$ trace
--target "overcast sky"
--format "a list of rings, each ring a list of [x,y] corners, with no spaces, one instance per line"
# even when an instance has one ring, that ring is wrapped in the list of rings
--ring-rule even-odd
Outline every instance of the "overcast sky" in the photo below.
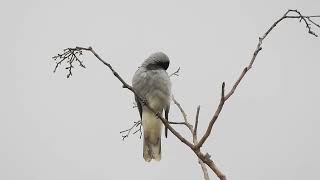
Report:
[[[122,89],[121,85],[104,65],[87,52],[82,58],[87,68],[83,69],[77,67],[70,79],[66,78],[67,72],[63,67],[53,74],[55,64],[51,58],[65,48],[77,46],[91,46],[107,61],[111,64],[129,84],[138,66],[153,52],[162,51],[168,55],[171,61],[168,71],[172,72],[181,67],[180,76],[172,79],[173,91],[193,122],[197,105],[201,105],[200,124],[199,133],[203,133],[218,104],[221,84],[225,80],[227,90],[231,87],[243,68],[249,61],[256,46],[258,38],[278,18],[289,8],[298,9],[306,15],[320,15],[320,1],[276,0],[260,1],[252,0],[230,1],[119,1],[79,1],[35,1],[16,1],[1,1],[0,12],[1,27],[0,116],[0,180],[7,180],[107,180],[138,179],[142,180],[185,179],[203,179],[202,172],[192,151],[170,134],[168,139],[162,139],[162,161],[147,163],[142,158],[142,141],[135,134],[122,142],[120,131],[127,128],[139,118],[137,110],[132,108],[133,96],[128,90]],[[220,169],[232,180],[307,179],[317,179],[319,175],[320,147],[320,117],[319,113],[320,101],[320,39],[307,34],[304,24],[292,19],[279,24],[265,41],[252,70],[247,75],[235,94],[226,104],[214,128],[213,132],[204,146],[204,151],[209,152]],[[177,107],[171,109],[170,120],[183,121]],[[184,127],[177,127],[179,131],[190,139],[188,132]],[[211,179],[217,179],[214,174],[210,173]],[[319,29],[313,29],[320,34]]]

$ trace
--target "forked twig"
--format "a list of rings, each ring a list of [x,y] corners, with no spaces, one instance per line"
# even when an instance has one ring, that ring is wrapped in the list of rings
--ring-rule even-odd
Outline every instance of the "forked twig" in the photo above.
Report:
[[[125,130],[121,131],[120,130],[120,134],[122,134],[122,140],[123,140],[128,137],[129,137],[131,131],[136,128],[136,130],[131,134],[137,134],[135,133],[140,132],[140,134],[139,138],[141,139],[142,134],[141,125],[142,127],[141,122],[142,121],[134,121],[134,122],[133,126]]]
[[[169,77],[175,76],[179,76],[180,66],[176,71],[169,75]]]
[[[62,54],[59,54],[53,57],[52,57],[54,61],[55,59],[56,65],[53,72],[55,73],[58,67],[65,61],[66,61],[68,65],[65,69],[69,70],[68,71],[67,77],[68,79],[71,75],[72,77],[72,68],[74,68],[73,64],[75,60],[77,62],[78,62],[80,67],[85,68],[85,66],[81,60],[77,57],[77,55],[79,56],[83,55],[83,54],[82,50],[75,49],[71,48],[66,48]]]

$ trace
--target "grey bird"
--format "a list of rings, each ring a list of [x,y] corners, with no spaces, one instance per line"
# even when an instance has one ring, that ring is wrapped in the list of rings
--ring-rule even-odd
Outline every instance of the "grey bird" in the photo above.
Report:
[[[170,78],[166,70],[168,69],[170,61],[167,55],[162,52],[157,52],[150,55],[142,64],[135,73],[132,80],[132,84],[133,88],[138,95],[138,96],[147,101],[150,107],[157,112],[162,114],[165,110],[165,117],[168,121],[168,115],[170,107],[171,93],[171,83]],[[135,101],[136,101],[142,123],[144,139],[143,140],[143,157],[145,161],[149,162],[153,159],[159,161],[161,160],[161,134],[163,123],[146,107],[141,104],[137,97],[135,97]],[[167,129],[165,129],[165,135],[167,138]]]

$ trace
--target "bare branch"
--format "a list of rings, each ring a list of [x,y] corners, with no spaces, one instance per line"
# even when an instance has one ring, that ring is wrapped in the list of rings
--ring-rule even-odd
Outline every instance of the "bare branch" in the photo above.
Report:
[[[209,123],[208,127],[205,134],[203,136],[197,145],[195,145],[195,149],[199,149],[203,144],[206,140],[210,134],[214,123],[215,123],[223,107],[224,102],[228,100],[234,93],[236,89],[247,72],[251,69],[254,62],[258,54],[262,49],[262,45],[263,41],[269,34],[282,20],[292,18],[299,19],[305,23],[308,30],[308,33],[315,36],[315,37],[319,36],[316,33],[311,30],[311,25],[307,22],[313,17],[320,17],[320,16],[304,16],[297,10],[288,10],[284,15],[271,25],[271,27],[266,31],[262,37],[259,37],[259,40],[255,50],[251,59],[248,66],[245,67],[237,80],[234,84],[231,90],[224,97],[224,84],[223,82],[222,89],[222,94],[219,105],[213,117]],[[298,14],[295,16],[288,16],[289,13],[292,13],[290,12]],[[314,24],[318,27],[319,27],[319,25],[313,22],[311,23]]]
[[[229,98],[235,91],[242,79],[248,71],[249,70],[251,69],[254,62],[258,54],[262,49],[262,45],[263,41],[276,26],[283,20],[289,18],[289,19],[292,18],[303,20],[305,23],[309,33],[317,37],[318,35],[311,30],[311,27],[308,21],[320,28],[319,24],[318,24],[311,20],[311,18],[318,17],[320,17],[320,16],[304,16],[297,10],[288,10],[284,15],[271,25],[271,27],[264,33],[262,37],[259,37],[259,40],[256,48],[250,61],[249,65],[245,67],[240,75],[240,76],[235,83],[232,88],[227,94],[225,98],[225,100],[228,100]],[[291,12],[298,14],[299,15],[293,16],[289,16],[287,15]]]
[[[284,19],[287,18],[296,18],[300,19],[300,23],[302,21],[304,21],[305,24],[307,29],[308,29],[308,33],[314,35],[315,37],[319,37],[318,36],[315,32],[314,33],[311,29],[310,23],[309,25],[310,19],[312,17],[308,16],[304,16],[297,10],[288,10],[284,17]],[[291,12],[298,14],[297,16],[290,16],[286,15],[289,14]],[[319,25],[315,23],[312,24],[314,24],[319,27]],[[315,17],[317,17],[316,15]],[[318,17],[320,17],[319,15]]]
[[[202,162],[209,166],[212,171],[218,176],[220,180],[224,180],[228,179],[226,177],[219,169],[215,164],[211,158],[209,154],[203,155],[203,153],[199,151],[195,151],[195,153],[199,158]]]
[[[180,103],[178,103],[174,97],[173,95],[172,98],[172,99],[175,104],[179,109],[182,115],[183,115],[184,121],[184,125],[186,125],[191,132],[192,134],[193,129],[192,125],[188,122],[186,113],[185,112],[181,106]]]
[[[72,68],[74,68],[73,64],[75,60],[77,62],[78,62],[80,67],[85,68],[85,66],[81,60],[77,57],[77,55],[80,56],[82,55],[82,51],[77,49],[67,48],[68,49],[64,49],[64,52],[53,57],[52,58],[56,61],[56,65],[53,72],[56,72],[57,68],[65,61],[69,64],[68,65],[65,69],[69,70],[68,71],[67,78],[69,78],[72,74]]]
[[[192,133],[193,137],[193,141],[194,145],[198,144],[197,135],[197,131],[199,118],[200,110],[200,106],[198,106],[197,109],[195,123],[195,125]],[[204,179],[206,180],[210,180],[207,169],[203,161],[202,161],[199,157],[198,162],[200,165],[204,175]],[[215,171],[219,172],[221,171],[217,170]],[[217,169],[216,165],[215,168]]]
[[[67,77],[70,77],[72,74],[73,62],[78,62],[81,67],[85,68],[82,62],[78,59],[77,55],[82,55],[82,51],[89,51],[94,54],[96,58],[109,68],[117,79],[122,83],[122,87],[128,89],[137,96],[142,105],[150,109],[162,122],[177,138],[191,149],[192,149],[199,159],[199,162],[203,170],[205,179],[209,178],[207,173],[205,164],[218,176],[220,180],[226,180],[226,176],[220,171],[212,160],[209,153],[203,154],[200,149],[211,133],[213,126],[221,112],[225,102],[233,95],[236,89],[247,72],[251,69],[254,62],[258,54],[262,49],[262,45],[263,41],[269,34],[282,20],[287,19],[299,19],[300,22],[304,22],[308,31],[308,33],[316,37],[318,36],[311,28],[312,24],[313,25],[320,28],[319,24],[312,20],[311,18],[320,17],[320,16],[304,16],[297,10],[288,10],[283,16],[273,23],[269,29],[260,37],[258,43],[248,66],[245,67],[237,80],[232,87],[232,88],[225,96],[225,84],[223,81],[222,86],[220,102],[211,120],[210,121],[206,131],[202,138],[197,143],[197,130],[198,118],[200,107],[198,107],[196,120],[195,125],[195,129],[193,129],[193,126],[189,124],[186,114],[183,110],[180,104],[173,98],[173,100],[180,110],[183,115],[185,122],[180,124],[186,125],[193,135],[193,143],[190,142],[183,137],[165,120],[160,113],[158,113],[151,108],[150,107],[147,101],[140,97],[129,84],[127,84],[113,68],[110,64],[105,61],[94,51],[92,47],[85,48],[81,47],[71,48],[65,49],[63,53],[53,57],[56,62],[54,73],[57,69],[63,62],[67,62],[68,66],[65,68],[69,71]],[[123,139],[127,137],[132,129],[140,125],[140,132],[141,130],[141,121],[140,124],[136,123],[135,122],[134,126],[122,132],[123,133],[128,132],[127,136],[124,135]],[[179,69],[169,76],[178,76]],[[297,15],[292,16],[287,14],[294,13]],[[134,134],[139,131],[138,130],[134,132]],[[171,124],[175,124],[172,121]]]
[[[204,175],[204,179],[206,180],[210,180],[208,173],[208,171],[205,165],[201,159],[199,158],[198,157],[198,162],[200,165]]]
[[[186,125],[186,123],[184,122],[177,122],[169,121],[169,124],[182,125]]]
[[[140,134],[139,138],[141,139],[142,134],[141,125],[142,127],[141,121],[135,121],[132,127],[129,128],[125,130],[121,131],[120,130],[120,134],[122,134],[122,140],[123,140],[128,137],[129,137],[131,131],[135,128],[138,128],[131,134],[137,134],[135,133],[140,132]]]
[[[193,143],[195,146],[198,142],[197,137],[197,130],[199,114],[200,110],[200,106],[198,106],[197,111],[195,123],[195,128],[192,127],[189,122],[187,118],[187,116],[184,110],[178,101],[172,95],[172,99],[175,105],[177,106],[181,113],[184,119],[184,122],[178,124],[180,124],[185,125],[190,131],[191,135],[192,134],[193,139]],[[202,161],[199,157],[198,162],[200,165],[203,172],[204,178],[206,180],[210,180],[207,169],[203,161]],[[217,169],[218,170],[213,170],[219,172],[220,172],[217,168],[216,166],[212,166],[212,167]]]
[[[197,109],[195,123],[194,129],[192,133],[197,135],[198,121],[199,120],[200,106],[198,106]]]
[[[179,76],[180,66],[176,71],[169,75],[169,77],[175,76]]]
[[[214,173],[218,176],[220,180],[226,180],[226,176],[221,172],[210,157],[208,153],[207,152],[205,156],[200,150],[201,149],[193,149],[194,153],[199,157],[198,161],[200,165],[203,172],[204,178],[206,180],[210,180],[207,169],[205,165],[206,163]],[[174,98],[172,98],[174,103],[176,104],[183,116],[186,123],[183,123],[183,125],[186,125],[189,129],[192,135],[193,139],[193,143],[194,145],[198,144],[197,135],[196,130],[192,128],[188,120],[185,112],[179,102]],[[200,106],[198,106],[197,111],[195,123],[195,127],[196,127],[198,123],[200,110]],[[189,126],[187,125],[188,123],[189,125]]]
[[[314,25],[318,27],[319,29],[320,27],[320,25],[315,22],[311,19],[311,16],[305,18],[309,19],[307,20],[310,22]],[[320,17],[320,16],[312,16],[315,17]]]

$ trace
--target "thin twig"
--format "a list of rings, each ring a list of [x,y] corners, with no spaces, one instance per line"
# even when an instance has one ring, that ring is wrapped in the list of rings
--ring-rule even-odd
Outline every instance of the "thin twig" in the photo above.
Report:
[[[186,125],[186,122],[177,122],[169,121],[169,124],[182,125]]]
[[[169,75],[169,77],[175,76],[179,76],[180,66],[176,71]]]
[[[181,106],[179,102],[178,103],[174,97],[173,95],[172,98],[172,99],[175,105],[177,106],[181,113],[183,117],[184,121],[184,125],[186,125],[188,129],[192,132],[193,132],[193,128],[191,124],[189,123],[187,119],[187,115]]]
[[[195,125],[192,133],[193,137],[193,142],[195,145],[198,144],[197,134],[197,130],[199,118],[200,110],[200,106],[197,107],[195,122]],[[207,180],[209,180],[210,179],[208,173],[207,169],[203,161],[202,161],[199,157],[198,162],[200,165],[204,175],[204,179]]]
[[[72,77],[72,68],[74,68],[73,63],[74,61],[78,62],[80,67],[85,68],[86,68],[82,61],[76,56],[82,56],[82,51],[77,49],[69,48],[65,49],[64,48],[64,52],[53,57],[52,58],[56,61],[56,65],[53,72],[56,72],[57,68],[65,61],[69,64],[68,65],[65,69],[69,70],[68,71],[67,77],[68,79],[71,75]],[[59,58],[59,62],[58,60]]]
[[[200,111],[200,106],[198,106],[197,109],[196,115],[195,124],[193,132],[193,134],[196,134],[197,136],[198,123]]]
[[[135,133],[140,132],[140,136],[139,136],[141,140],[142,133],[141,126],[142,126],[141,121],[135,121],[132,127],[129,128],[125,130],[121,131],[120,130],[120,134],[122,134],[122,140],[123,140],[128,137],[129,137],[131,131],[135,128],[140,127],[131,134],[137,134]]]
[[[306,17],[308,20],[309,21],[316,26],[320,28],[320,25],[315,22],[311,19],[311,15],[310,17]],[[320,16],[316,16],[316,17],[320,17]]]

